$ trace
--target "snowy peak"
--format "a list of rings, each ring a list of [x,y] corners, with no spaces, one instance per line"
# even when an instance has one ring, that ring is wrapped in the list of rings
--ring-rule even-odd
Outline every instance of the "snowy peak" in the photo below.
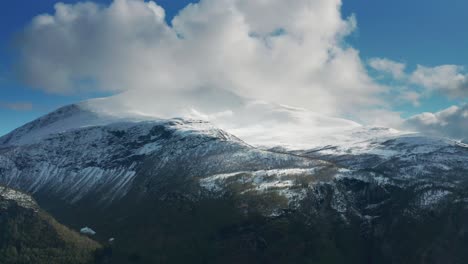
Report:
[[[89,101],[68,105],[60,108],[50,113],[24,125],[4,136],[0,138],[0,145],[22,145],[35,143],[51,135],[65,132],[76,129],[87,127],[108,125],[113,123],[136,122],[150,120],[150,118],[142,116],[128,114],[128,115],[123,116],[114,115],[108,112],[100,111]]]
[[[85,111],[79,106],[73,105],[58,110],[11,133],[6,139],[9,145],[5,147],[0,145],[0,182],[12,187],[27,191],[36,195],[54,195],[71,203],[80,202],[90,197],[94,200],[108,203],[122,198],[136,188],[164,188],[165,182],[171,182],[173,177],[199,178],[204,176],[248,170],[257,171],[264,169],[277,169],[316,166],[318,163],[309,159],[283,153],[275,153],[257,149],[248,145],[236,137],[216,127],[205,121],[178,119],[127,122],[101,115],[93,111]],[[134,182],[145,185],[139,187]]]
[[[83,102],[78,105],[80,109],[88,111],[98,115],[100,119],[117,121],[122,119],[137,120],[170,120],[179,118],[185,120],[201,120],[211,123],[216,127],[236,136],[252,145],[266,147],[266,148],[280,146],[290,149],[302,149],[318,145],[322,137],[334,134],[340,134],[361,127],[361,125],[350,120],[328,116],[305,109],[245,98],[231,98],[232,96],[226,95],[228,99],[218,102],[214,107],[212,102],[221,96],[206,91],[196,96],[188,94],[173,96],[162,95],[156,98],[145,98],[145,100],[132,100],[132,94],[125,93],[110,97],[94,99]]]
[[[152,115],[145,115],[137,111],[132,111],[125,109],[112,109],[107,106],[101,108],[100,103],[106,104],[107,100],[95,99],[75,104],[68,105],[60,108],[46,115],[24,125],[18,128],[6,135],[0,138],[0,145],[7,146],[17,146],[33,144],[38,142],[53,135],[89,127],[102,126],[113,126],[117,128],[126,128],[131,127],[139,123],[149,122],[168,126],[181,133],[189,133],[204,134],[209,136],[220,137],[224,139],[231,139],[236,141],[240,141],[238,138],[224,131],[213,126],[209,121],[187,118],[170,118],[162,119]]]
[[[46,115],[26,124],[19,128],[0,138],[0,144],[5,145],[21,145],[35,142],[49,135],[66,131],[77,128],[86,126],[101,125],[110,122],[111,120],[87,109],[79,104],[72,104],[58,109]]]

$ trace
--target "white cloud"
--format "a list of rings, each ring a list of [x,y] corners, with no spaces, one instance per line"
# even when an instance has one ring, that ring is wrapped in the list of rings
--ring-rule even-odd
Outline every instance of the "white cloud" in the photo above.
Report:
[[[383,58],[373,58],[368,61],[368,65],[373,69],[381,73],[387,74],[401,86],[406,87],[398,92],[398,98],[402,100],[411,102],[415,106],[419,106],[421,97],[428,97],[434,95],[435,91],[445,95],[453,98],[468,97],[468,74],[463,66],[455,65],[442,65],[433,67],[429,67],[421,65],[417,65],[416,69],[412,72],[406,71],[406,64]]]
[[[183,96],[171,92],[163,95],[164,100],[154,104],[150,104],[155,101],[150,97],[142,97],[133,93],[126,93],[110,98],[95,99],[84,103],[88,108],[114,116],[125,117],[131,117],[135,115],[152,118],[157,117],[164,118],[182,117],[192,119],[208,121],[215,126],[231,133],[251,144],[263,146],[280,146],[297,149],[311,148],[322,143],[322,139],[327,138],[331,135],[340,134],[361,126],[357,123],[349,120],[331,117],[311,112],[305,109],[283,105],[274,104],[258,100],[250,100],[219,90],[211,91],[203,89],[185,92]],[[140,105],[137,112],[132,103],[136,98]],[[214,103],[210,103],[214,98],[218,100]]]
[[[452,106],[439,112],[433,113],[428,113],[428,112],[416,115],[404,121],[404,126],[405,128],[429,134],[449,137],[457,139],[468,139],[468,104],[463,106]]]
[[[405,68],[406,68],[406,64],[398,62],[393,61],[385,58],[373,58],[368,61],[369,66],[378,71],[388,74],[390,74],[393,78],[398,79],[402,79],[406,77]]]
[[[419,107],[420,105],[420,100],[422,96],[421,93],[419,93],[415,91],[407,89],[403,91],[402,91],[399,97],[401,100],[410,102],[414,107]]]
[[[453,97],[468,97],[468,76],[465,72],[463,67],[455,65],[445,65],[434,67],[427,67],[418,65],[416,70],[411,74],[410,81],[415,84],[421,85],[430,90],[431,91],[437,90],[443,93]]]
[[[91,2],[72,4],[56,4],[55,13],[37,16],[22,33],[18,46],[20,58],[17,68],[20,78],[33,87],[53,93],[71,93],[86,90],[112,91],[120,94],[112,97],[113,105],[162,117],[188,116],[210,120],[228,130],[257,139],[268,141],[281,139],[263,139],[265,129],[275,129],[293,138],[298,132],[313,138],[317,127],[327,126],[336,128],[355,127],[355,123],[315,115],[305,109],[324,114],[350,117],[362,123],[386,126],[404,126],[417,130],[457,137],[466,134],[468,113],[466,107],[451,108],[439,113],[425,113],[403,121],[400,114],[386,109],[402,101],[408,101],[418,107],[420,99],[434,91],[440,91],[451,96],[468,96],[467,75],[463,67],[452,65],[433,67],[418,66],[414,72],[409,72],[405,64],[384,58],[373,58],[364,64],[359,55],[359,51],[343,43],[356,27],[355,16],[343,20],[341,12],[341,0],[298,0],[294,1],[274,0],[202,0],[183,9],[168,26],[164,10],[153,1],[133,0],[116,0],[108,6],[101,6]],[[402,89],[396,90],[378,84],[367,72],[366,66],[392,77]],[[286,122],[292,129],[282,131]],[[298,110],[284,105],[297,106]]]
[[[341,0],[298,0],[294,1],[274,0],[253,1],[249,0],[203,0],[199,3],[189,5],[174,18],[170,27],[165,21],[164,10],[155,3],[141,0],[116,0],[109,6],[99,6],[90,2],[71,5],[57,3],[54,14],[37,16],[23,33],[19,47],[21,62],[18,66],[20,77],[30,85],[54,93],[78,92],[84,89],[96,89],[121,92],[125,90],[128,100],[135,98],[132,104],[140,106],[141,97],[154,99],[152,104],[170,104],[191,92],[207,87],[209,91],[222,90],[235,95],[302,107],[326,114],[352,114],[362,107],[372,107],[380,102],[378,96],[385,88],[377,84],[368,75],[357,50],[342,44],[344,37],[350,34],[356,26],[355,18],[343,19],[341,15]],[[161,94],[173,94],[171,99]],[[222,112],[230,109],[216,109]],[[215,98],[208,104],[214,104]]]

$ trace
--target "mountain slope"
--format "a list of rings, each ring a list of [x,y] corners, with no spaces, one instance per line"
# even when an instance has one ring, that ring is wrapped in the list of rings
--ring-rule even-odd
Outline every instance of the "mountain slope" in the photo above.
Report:
[[[342,133],[318,137],[315,142],[300,145],[314,147],[292,151],[282,146],[268,149],[255,147],[205,121],[186,119],[156,119],[146,116],[120,117],[79,104],[63,108],[16,130],[0,139],[0,183],[30,192],[43,206],[61,221],[75,228],[90,226],[97,231],[96,239],[103,241],[115,237],[113,263],[240,263],[432,263],[461,263],[468,258],[464,249],[467,245],[468,215],[468,148],[459,142],[416,134],[409,134],[385,128],[353,126]]]
[[[0,186],[0,255],[1,263],[78,263],[94,263],[95,259],[95,252],[100,248],[99,244],[70,230],[66,227],[60,224],[48,214],[42,211],[32,197],[14,190]]]
[[[224,131],[215,128],[206,122],[176,119],[172,120],[140,121],[129,122],[120,120],[115,123],[107,124],[108,118],[99,123],[93,118],[91,124],[57,133],[49,128],[58,126],[64,122],[58,116],[63,115],[65,120],[75,120],[75,116],[91,116],[89,112],[74,105],[60,109],[44,118],[32,122],[2,138],[4,145],[0,146],[0,181],[10,186],[34,193],[45,193],[73,203],[89,195],[99,200],[108,201],[120,198],[126,195],[137,179],[146,183],[161,181],[165,177],[177,174],[186,177],[201,177],[218,173],[233,172],[249,169],[310,167],[315,166],[327,166],[326,162],[322,162],[287,154],[282,154],[256,149]]]

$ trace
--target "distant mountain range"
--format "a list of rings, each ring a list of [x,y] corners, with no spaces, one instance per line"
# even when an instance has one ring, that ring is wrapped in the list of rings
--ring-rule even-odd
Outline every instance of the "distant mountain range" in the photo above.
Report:
[[[254,136],[238,129],[222,130],[212,123],[189,118],[164,119],[132,113],[99,111],[99,100],[66,106],[23,126],[0,138],[0,184],[30,193],[46,211],[75,230],[87,226],[96,231],[95,239],[105,244],[113,237],[111,263],[436,263],[466,263],[468,257],[468,146],[462,142],[379,127],[366,127],[347,120],[329,118],[287,107],[263,108],[293,116],[299,115],[311,119],[321,133],[313,134],[314,126],[298,132],[296,144],[264,144],[280,140],[284,134],[277,120],[268,130],[268,122],[263,122],[263,133],[255,132]],[[284,130],[290,140],[299,123],[292,125],[285,121]],[[274,140],[267,140],[270,134]]]

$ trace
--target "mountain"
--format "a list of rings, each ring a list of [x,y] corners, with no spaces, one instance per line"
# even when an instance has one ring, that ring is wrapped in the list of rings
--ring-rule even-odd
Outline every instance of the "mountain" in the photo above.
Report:
[[[292,155],[272,152],[254,148],[234,136],[216,128],[204,121],[175,119],[169,120],[135,121],[121,120],[109,123],[110,118],[95,113],[79,105],[67,106],[14,131],[0,139],[3,144],[0,148],[0,163],[4,172],[0,175],[1,180],[11,186],[36,194],[45,193],[49,196],[56,196],[63,200],[74,203],[88,197],[105,203],[123,197],[132,189],[135,181],[144,181],[147,187],[141,190],[143,195],[150,185],[158,183],[164,178],[181,176],[194,178],[221,173],[248,170],[294,168],[322,167],[329,164]],[[90,124],[82,122],[84,116],[90,119]]]
[[[31,196],[25,194],[15,190],[0,186],[0,231],[1,235],[0,244],[0,255],[1,263],[7,264],[20,263],[85,263],[95,263],[95,257],[101,246],[96,242],[75,232],[60,224],[56,220],[41,209]]]
[[[241,139],[209,122],[186,118],[159,119],[148,115],[97,110],[96,105],[86,102],[64,107],[15,130],[0,139],[0,183],[31,193],[40,205],[62,222],[76,229],[87,226],[96,231],[96,239],[104,243],[113,237],[112,263],[409,263],[464,263],[468,256],[465,249],[468,245],[468,194],[467,189],[468,147],[460,142],[378,127],[363,127],[350,121],[321,117],[285,107],[274,108],[276,118],[278,111],[294,117],[305,115],[327,126],[317,129],[328,133],[307,134],[313,127],[298,133],[295,148],[288,142],[279,146],[262,144],[269,140],[253,143],[242,133]],[[284,135],[277,121],[274,125],[262,131],[264,140],[270,135]],[[284,131],[294,131],[300,123],[284,123]]]

